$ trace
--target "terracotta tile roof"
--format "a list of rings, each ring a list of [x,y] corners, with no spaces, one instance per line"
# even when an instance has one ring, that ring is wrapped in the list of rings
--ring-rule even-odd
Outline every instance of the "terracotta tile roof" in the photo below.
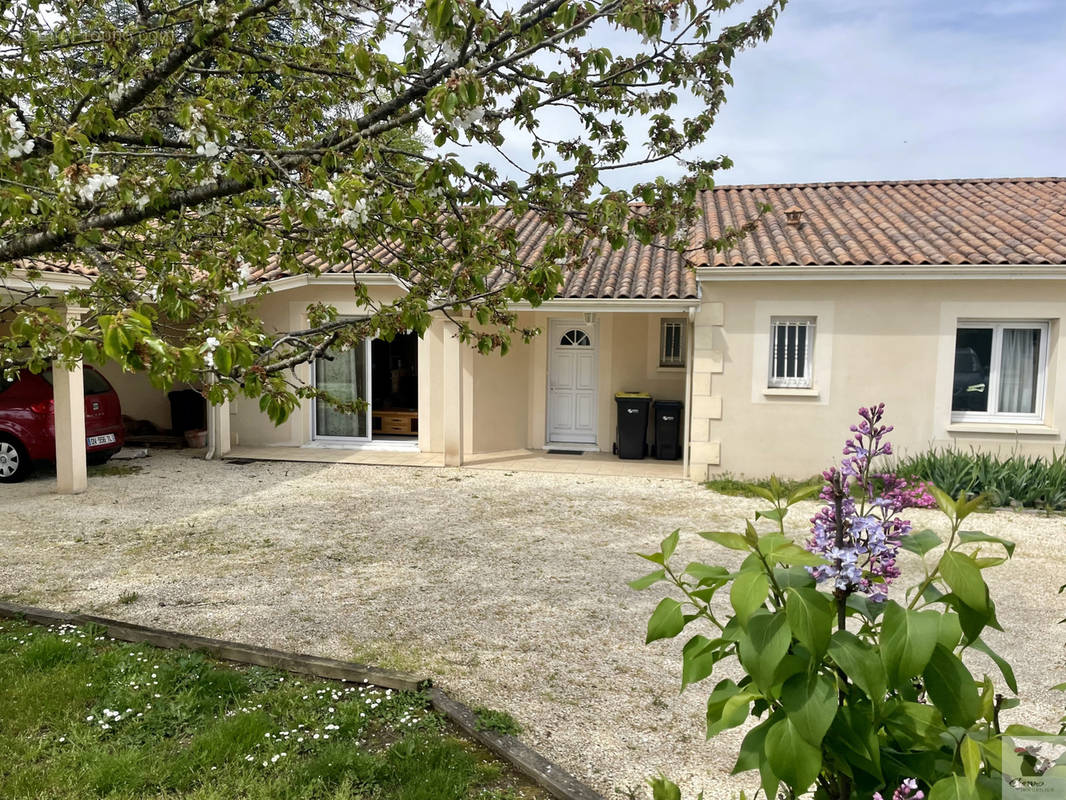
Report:
[[[760,205],[769,204],[772,210],[761,217],[755,229],[735,247],[722,252],[696,250],[685,257],[658,246],[643,246],[634,240],[617,252],[595,242],[587,246],[584,264],[568,273],[558,298],[638,299],[697,298],[695,271],[686,267],[901,265],[1066,265],[1066,178],[1007,178],[1003,179],[935,180],[722,186],[702,193],[703,223],[693,233],[693,247],[758,217]],[[550,230],[533,212],[517,220],[501,211],[490,224],[515,226],[521,243],[520,258],[533,258],[539,253]],[[332,267],[309,261],[327,272],[370,271],[351,264]],[[799,225],[790,225],[785,212],[799,211]],[[491,276],[492,282],[507,280],[501,269]]]
[[[693,299],[698,297],[697,277],[691,267],[695,265],[676,252],[655,244],[645,246],[634,240],[615,252],[606,244],[592,241],[585,248],[580,267],[568,271],[558,297],[568,299]],[[500,211],[489,220],[488,225],[503,228],[514,226],[519,241],[518,258],[524,262],[530,262],[540,254],[554,228],[544,222],[536,212],[529,212],[516,219],[510,212]],[[386,266],[397,261],[396,255],[383,245],[369,253],[369,258],[360,258],[355,253],[349,263],[329,264],[314,256],[300,258],[301,263],[325,273],[338,274],[352,273],[365,274],[375,271],[375,262]],[[509,280],[509,272],[501,266],[490,274],[487,283],[491,289]],[[287,275],[282,270],[268,270],[254,277],[258,280],[272,280]]]
[[[73,259],[65,261],[58,261],[38,259],[22,260],[15,262],[15,267],[25,269],[35,269],[43,273],[51,273],[82,276],[88,278],[96,278],[99,273],[97,269]]]
[[[1021,178],[1011,179],[940,180],[733,186],[719,186],[703,195],[705,235],[714,237],[755,217],[759,204],[770,204],[773,210],[762,218],[754,232],[728,251],[709,254],[703,263],[717,267],[743,266],[922,265],[1066,265],[1066,178]],[[793,207],[802,211],[799,226],[788,225],[784,211]]]
[[[645,246],[633,240],[617,252],[599,242],[589,242],[581,265],[569,271],[557,297],[568,299],[692,299],[698,297],[698,283],[692,266],[723,268],[747,266],[946,265],[1066,265],[1066,178],[1008,178],[996,179],[892,181],[730,186],[719,186],[702,194],[704,220],[693,232],[694,251],[685,257],[657,245]],[[532,211],[517,219],[502,210],[488,224],[515,227],[520,243],[519,258],[531,259],[541,252],[551,229]],[[769,204],[772,210],[761,217],[754,230],[735,247],[722,252],[698,250],[701,243],[758,217],[760,204]],[[373,272],[373,266],[355,253],[349,262],[328,265],[310,255],[300,260],[307,266],[333,274]],[[93,275],[93,270],[67,264],[37,265],[45,270]],[[394,262],[397,256],[380,246],[370,255],[384,264]],[[502,267],[489,276],[490,286],[510,279]],[[286,276],[282,270],[268,270],[254,277],[264,281]],[[785,212],[793,216],[799,211],[799,225],[790,225]]]

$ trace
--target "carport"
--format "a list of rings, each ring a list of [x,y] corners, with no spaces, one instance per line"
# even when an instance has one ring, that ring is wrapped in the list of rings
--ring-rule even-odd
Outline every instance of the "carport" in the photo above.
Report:
[[[83,370],[80,361],[69,369],[55,361],[52,366],[52,378],[54,397],[54,424],[56,451],[56,492],[63,494],[79,494],[87,489],[87,473]],[[53,296],[41,302],[53,302],[64,312],[68,327],[76,327],[87,310],[76,306],[64,305],[63,300],[66,291],[75,288],[87,288],[92,281],[88,276],[71,273],[46,273],[36,280],[30,281],[20,269],[5,278],[0,297],[7,306],[15,306],[45,286]]]
[[[52,368],[55,448],[56,491],[61,494],[79,494],[87,489],[87,474],[84,369],[79,360],[71,367],[53,361]],[[73,273],[46,273],[33,282],[18,271],[5,279],[0,298],[11,307],[46,286],[52,295],[42,302],[51,302],[63,312],[69,329],[78,326],[88,309],[63,303],[66,292],[74,288],[88,288],[91,277]],[[136,417],[153,417],[160,422],[165,420],[166,396],[151,387],[142,375],[125,375],[116,366],[103,370],[119,394],[125,414],[131,410]]]

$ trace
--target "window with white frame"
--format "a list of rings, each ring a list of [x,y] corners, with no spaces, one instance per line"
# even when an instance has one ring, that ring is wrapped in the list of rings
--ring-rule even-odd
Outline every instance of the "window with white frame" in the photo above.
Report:
[[[772,317],[770,329],[770,345],[768,379],[768,388],[788,388],[809,389],[813,387],[812,359],[815,317]]]
[[[1019,422],[1039,422],[1043,417],[1046,376],[1049,323],[1044,321],[995,322],[989,321],[961,321],[957,323],[952,396],[952,421]]]
[[[667,319],[663,318],[660,324],[660,351],[659,366],[669,368],[685,367],[685,319]]]

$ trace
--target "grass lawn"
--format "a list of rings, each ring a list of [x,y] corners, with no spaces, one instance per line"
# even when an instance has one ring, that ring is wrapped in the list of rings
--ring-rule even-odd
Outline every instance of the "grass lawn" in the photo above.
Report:
[[[425,696],[351,683],[311,680],[272,670],[231,666],[194,652],[164,650],[108,640],[101,629],[68,627],[44,628],[13,620],[0,622],[0,798],[136,798],[322,800],[514,800],[545,797],[478,746],[453,734],[442,718],[427,709]]]

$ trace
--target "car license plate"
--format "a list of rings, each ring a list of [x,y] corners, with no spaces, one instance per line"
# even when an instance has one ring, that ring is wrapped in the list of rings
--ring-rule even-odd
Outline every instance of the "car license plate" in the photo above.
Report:
[[[87,446],[92,447],[107,444],[113,444],[116,440],[115,434],[106,434],[87,438]]]

